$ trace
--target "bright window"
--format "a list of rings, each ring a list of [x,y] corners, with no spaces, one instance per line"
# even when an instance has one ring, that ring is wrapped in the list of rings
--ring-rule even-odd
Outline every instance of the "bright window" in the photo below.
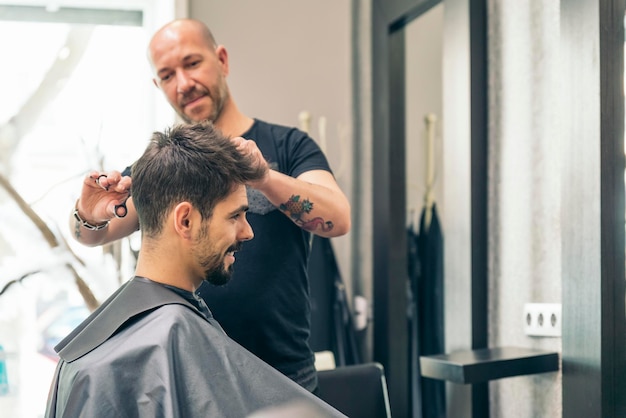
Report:
[[[52,245],[4,187],[0,187],[0,335],[0,409],[3,417],[32,418],[43,416],[49,387],[57,360],[53,347],[89,313],[75,280],[74,269],[100,303],[132,274],[138,235],[103,248],[88,248],[76,243],[69,235],[69,214],[79,193],[84,175],[92,169],[122,170],[141,154],[152,132],[172,123],[174,118],[161,94],[152,84],[146,54],[148,40],[155,27],[146,23],[146,14],[155,14],[144,7],[120,10],[111,9],[111,2],[103,2],[108,9],[29,8],[23,5],[9,6],[0,1],[0,54],[3,63],[0,70],[0,173],[44,222],[53,234],[57,245]]]

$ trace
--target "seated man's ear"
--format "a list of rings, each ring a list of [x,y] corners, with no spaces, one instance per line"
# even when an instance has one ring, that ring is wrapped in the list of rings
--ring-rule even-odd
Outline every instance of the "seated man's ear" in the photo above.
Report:
[[[193,229],[197,227],[202,220],[199,211],[196,210],[191,203],[185,201],[176,205],[170,216],[170,221],[173,222],[174,229],[179,235],[185,239],[191,239],[193,236]]]

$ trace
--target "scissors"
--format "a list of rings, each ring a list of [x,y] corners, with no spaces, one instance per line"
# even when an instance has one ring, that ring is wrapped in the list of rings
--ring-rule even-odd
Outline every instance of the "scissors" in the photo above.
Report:
[[[126,216],[128,212],[128,210],[126,204],[127,201],[130,196],[130,190],[128,196],[121,204],[117,205],[114,206],[114,214],[116,218],[122,218]]]
[[[127,201],[130,196],[130,189],[128,195],[126,198],[123,202],[118,205],[114,205],[114,216],[117,218],[122,218],[126,216],[128,212],[128,210],[126,204]],[[96,182],[99,186],[108,191],[108,187],[103,187],[105,186],[100,185],[100,179],[104,177],[105,178],[108,176],[104,174],[100,174],[96,180]]]

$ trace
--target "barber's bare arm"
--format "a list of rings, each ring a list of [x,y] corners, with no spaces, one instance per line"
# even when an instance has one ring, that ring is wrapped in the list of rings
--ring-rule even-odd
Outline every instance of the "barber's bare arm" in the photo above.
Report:
[[[277,207],[295,223],[301,227],[317,235],[328,237],[334,237],[346,234],[351,228],[350,206],[347,198],[336,182],[334,177],[330,172],[323,170],[314,170],[306,172],[295,178],[270,169],[262,180],[249,185],[260,191]],[[268,165],[254,141],[241,138],[233,138],[242,152],[253,154],[260,165]]]
[[[85,177],[82,188],[81,195],[71,213],[69,223],[71,234],[77,241],[87,246],[99,246],[123,238],[138,230],[139,226],[137,215],[132,201],[132,197],[128,197],[132,181],[130,177],[122,176],[119,171],[103,172],[94,171]],[[119,205],[126,202],[127,212],[126,216],[118,219],[114,215],[115,205]]]

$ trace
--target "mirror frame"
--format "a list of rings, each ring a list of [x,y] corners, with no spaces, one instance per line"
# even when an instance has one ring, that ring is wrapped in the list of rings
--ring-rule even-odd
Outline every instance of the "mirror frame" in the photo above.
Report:
[[[374,359],[385,367],[390,396],[391,410],[395,416],[408,416],[409,401],[408,384],[408,336],[406,323],[407,293],[406,221],[405,136],[405,25],[440,2],[440,0],[374,0],[372,7],[372,48],[373,113],[373,254],[374,308]],[[487,347],[487,111],[487,51],[486,0],[447,0],[445,4],[446,14],[470,23],[460,24],[455,31],[465,42],[470,62],[466,64],[470,102],[462,106],[461,111],[467,113],[471,128],[471,205],[467,209],[471,218],[471,265],[466,273],[472,294],[462,296],[464,306],[458,306],[466,321],[458,327],[470,331],[465,346],[475,348]],[[472,385],[470,397],[474,416],[484,416],[488,409],[488,383]]]

